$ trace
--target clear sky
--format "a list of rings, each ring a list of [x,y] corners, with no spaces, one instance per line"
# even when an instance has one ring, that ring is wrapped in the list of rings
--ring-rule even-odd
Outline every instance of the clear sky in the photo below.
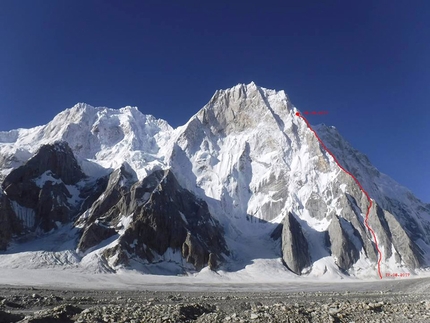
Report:
[[[302,111],[328,111],[327,115],[308,117],[312,124],[323,123],[336,126],[344,137],[355,147],[367,155],[376,167],[410,189],[421,199],[430,203],[430,109],[428,95],[430,91],[430,0],[389,1],[269,1],[184,1],[8,0],[0,0],[0,131],[45,124],[61,111],[79,102],[116,108],[128,105],[137,106],[144,113],[165,119],[174,127],[183,124],[209,100],[215,90],[253,81],[263,87],[286,91],[293,103]]]

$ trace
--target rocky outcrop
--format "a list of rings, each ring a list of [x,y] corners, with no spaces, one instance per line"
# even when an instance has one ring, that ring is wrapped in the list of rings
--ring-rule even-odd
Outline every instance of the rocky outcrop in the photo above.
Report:
[[[130,194],[130,189],[132,185],[137,179],[135,174],[128,164],[124,163],[121,167],[111,173],[106,182],[106,179],[99,180],[98,185],[95,189],[95,195],[99,198],[95,199],[90,197],[84,203],[90,205],[84,213],[74,224],[84,228],[80,239],[78,243],[78,250],[83,253],[88,249],[99,244],[104,240],[110,237],[116,233],[115,227],[117,227],[122,215],[125,215],[128,209],[132,210],[132,205],[122,202],[121,207],[119,203],[124,197]],[[92,205],[88,204],[89,200],[94,200]],[[122,209],[122,206],[126,206],[126,209]],[[100,190],[104,187],[104,191]],[[100,197],[101,193],[104,196]]]
[[[85,178],[71,150],[65,142],[58,142],[52,145],[46,145],[41,147],[36,155],[29,160],[23,165],[12,171],[5,179],[2,186],[8,198],[16,204],[16,214],[19,220],[23,222],[26,229],[33,231],[39,228],[46,232],[58,227],[57,223],[64,223],[68,222],[76,211],[75,206],[67,200],[72,197],[66,185],[73,185]]]
[[[78,244],[77,249],[82,252],[85,252],[92,247],[96,246],[101,242],[111,237],[117,233],[114,228],[107,227],[99,223],[92,223],[84,229],[82,236]]]
[[[5,179],[2,186],[5,190],[10,189],[10,186],[19,185],[19,183],[25,183],[38,177],[48,171],[51,172],[53,177],[57,179],[61,179],[64,184],[69,185],[73,185],[82,180],[85,176],[77,162],[72,151],[66,142],[59,141],[53,144],[45,145],[40,148],[37,153],[22,166],[11,172]],[[20,204],[24,205],[25,201],[19,200]]]
[[[79,241],[78,250],[83,252],[116,234],[119,236],[118,244],[111,248],[106,249],[103,254],[106,259],[112,266],[127,265],[130,258],[136,257],[148,262],[159,261],[168,250],[179,253],[185,261],[192,264],[197,270],[207,266],[213,269],[217,267],[228,252],[223,236],[223,230],[217,221],[212,218],[205,202],[197,198],[190,192],[182,188],[171,171],[157,170],[139,182],[129,165],[125,164],[110,175],[106,190],[99,199],[95,201],[89,210],[76,221],[77,225],[83,227],[82,235]]]
[[[335,259],[336,264],[342,269],[346,270],[350,269],[355,262],[359,259],[359,250],[353,242],[353,238],[358,242],[359,238],[356,234],[356,232],[352,225],[345,220],[340,218],[336,214],[332,219],[330,224],[328,228],[328,232],[330,243],[330,247],[332,255]]]
[[[222,254],[228,254],[222,228],[217,221],[213,219],[208,210],[207,204],[180,186],[172,172],[159,170],[155,172],[140,182],[133,186],[130,196],[134,197],[127,204],[137,207],[133,210],[129,210],[127,214],[133,213],[133,220],[120,239],[123,245],[129,253],[151,261],[158,255],[162,255],[169,249],[178,250],[186,261],[198,269],[208,266],[215,268],[223,258]]]
[[[341,217],[350,223],[355,231],[355,235],[357,235],[361,240],[364,252],[368,258],[372,261],[376,263],[378,260],[377,250],[370,233],[364,223],[364,219],[368,204],[366,203],[363,204],[363,199],[359,200],[349,194],[342,194],[338,200],[339,206],[342,210]],[[370,220],[372,217],[370,214],[369,216]]]
[[[308,247],[308,243],[303,233],[302,228],[300,224],[290,211],[283,221],[282,238],[282,258],[286,266],[293,272],[300,275],[303,269],[311,265],[311,261]]]
[[[378,234],[378,241],[383,253],[384,261],[387,261],[394,255],[396,262],[401,263],[411,269],[419,268],[421,266],[425,264],[423,257],[422,252],[418,246],[410,237],[407,233],[406,229],[401,225],[396,217],[386,210],[384,210],[378,205],[376,204],[371,210],[369,217],[369,224]]]
[[[425,264],[423,257],[423,253],[417,245],[408,235],[405,230],[398,221],[392,214],[385,210],[385,216],[392,238],[394,247],[399,256],[400,260],[409,268],[414,269],[421,267]]]
[[[94,202],[89,210],[89,218],[85,222],[87,225],[92,223],[98,219],[102,218],[101,221],[106,225],[117,225],[120,215],[121,214],[126,214],[127,210],[133,207],[123,203],[125,200],[121,201],[121,207],[120,209],[118,204],[122,199],[124,197],[130,194],[131,187],[137,180],[136,174],[134,172],[126,162],[119,168],[111,173],[105,189],[103,193],[103,198],[99,198]],[[124,205],[125,209],[122,208]]]
[[[109,180],[109,176],[104,176],[93,181],[89,181],[85,186],[81,188],[80,193],[80,197],[84,199],[84,200],[80,206],[80,211],[83,212],[90,209],[90,208],[99,198],[106,190]]]
[[[57,228],[57,222],[64,224],[71,220],[71,208],[68,202],[68,200],[71,196],[69,192],[63,183],[55,184],[49,181],[47,181],[40,191],[38,201],[35,212],[36,219],[36,223],[43,231],[47,232],[53,229]]]

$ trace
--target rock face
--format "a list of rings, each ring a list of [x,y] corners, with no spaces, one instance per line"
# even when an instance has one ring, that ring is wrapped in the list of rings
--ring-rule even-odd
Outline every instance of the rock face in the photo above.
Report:
[[[103,224],[95,223],[90,223],[84,230],[80,239],[77,247],[80,251],[84,252],[93,247],[97,245],[101,242],[111,237],[116,234],[116,230],[113,228],[104,226]]]
[[[6,250],[7,247],[13,235],[19,234],[22,230],[22,226],[18,220],[15,213],[12,208],[11,203],[7,196],[3,192],[0,188],[0,250]]]
[[[377,204],[371,211],[369,218],[369,224],[379,232],[380,232],[379,242],[383,249],[382,250],[387,259],[394,257],[394,259],[412,269],[418,268],[424,265],[425,261],[424,262],[423,252],[417,244],[411,238],[406,225],[405,228],[401,225],[399,220],[388,211],[383,209]]]
[[[70,221],[73,214],[73,203],[68,200],[73,197],[66,185],[74,185],[85,178],[71,150],[65,142],[58,142],[51,145],[42,146],[39,150],[36,155],[23,165],[14,170],[7,176],[2,184],[3,189],[9,200],[15,204],[14,210],[17,218],[21,221],[23,227],[31,231],[41,230],[47,232],[58,227],[57,223],[66,223]]]
[[[328,228],[328,232],[330,243],[330,247],[332,255],[336,258],[336,263],[341,269],[346,270],[350,269],[353,264],[359,259],[359,251],[355,244],[353,243],[353,239],[358,240],[360,239],[359,235],[352,225],[342,218],[335,215],[332,219],[330,224]]]
[[[124,207],[128,204],[131,208],[122,214],[133,214],[131,223],[120,238],[120,242],[130,254],[135,254],[141,258],[152,262],[159,255],[163,255],[169,249],[180,252],[185,260],[199,270],[208,265],[215,268],[218,262],[223,259],[222,253],[229,254],[223,236],[223,229],[212,217],[205,202],[197,198],[191,193],[180,186],[171,171],[159,171],[155,172],[141,182],[136,183],[131,190],[131,194],[118,204]]]
[[[85,219],[84,224],[89,225],[96,221],[106,226],[116,226],[119,222],[121,215],[127,215],[128,205],[124,204],[124,197],[129,195],[131,186],[137,181],[136,175],[127,163],[124,163],[120,168],[112,172],[109,177],[106,185],[101,184],[101,188],[105,187],[104,191],[100,194],[97,194],[102,196],[95,200],[83,217],[76,222],[79,224]]]
[[[85,177],[74,156],[73,152],[66,142],[56,142],[55,144],[45,145],[41,147],[34,157],[33,157],[26,162],[25,166],[17,168],[6,177],[2,185],[4,189],[16,185],[21,182],[26,182],[32,179],[34,179],[49,171],[51,172],[54,178],[61,179],[65,185],[73,185]],[[19,202],[25,203],[25,201],[23,200]]]
[[[171,171],[156,171],[141,181],[137,181],[128,165],[124,165],[111,174],[107,187],[101,198],[94,202],[89,212],[81,219],[76,222],[85,228],[77,248],[82,252],[121,232],[117,245],[104,251],[105,258],[115,258],[113,266],[128,264],[130,259],[137,257],[150,263],[156,261],[169,250],[182,256],[185,261],[191,264],[198,270],[206,266],[215,269],[223,258],[223,254],[227,255],[228,251],[223,235],[223,229],[212,217],[205,202],[197,198],[191,193],[180,186]]]
[[[300,224],[291,212],[285,218],[283,222],[282,237],[282,246],[283,260],[288,268],[293,272],[300,275],[303,269],[311,265],[311,263],[307,241],[303,233],[302,228]]]

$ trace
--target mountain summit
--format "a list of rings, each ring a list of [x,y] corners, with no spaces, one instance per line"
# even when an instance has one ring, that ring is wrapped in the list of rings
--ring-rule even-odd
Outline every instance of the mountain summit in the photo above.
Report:
[[[244,270],[282,278],[296,276],[328,278],[350,276],[376,279],[378,255],[375,242],[364,221],[370,202],[354,179],[341,168],[354,175],[372,200],[368,222],[375,233],[381,255],[381,271],[384,276],[390,273],[416,273],[430,265],[430,207],[419,200],[408,190],[377,170],[365,156],[349,145],[333,127],[320,125],[313,128],[339,162],[341,167],[323,147],[304,121],[296,115],[298,111],[284,92],[266,89],[251,83],[238,85],[226,90],[218,90],[207,104],[183,126],[173,129],[166,121],[142,114],[137,108],[128,107],[120,109],[96,108],[81,103],[60,113],[47,125],[34,128],[0,132],[0,223],[0,247],[5,251],[0,256],[0,268],[20,251],[39,250],[25,253],[21,257],[33,257],[36,252],[45,252],[44,266],[78,266],[99,271],[115,271],[121,268],[134,268],[146,273],[174,274],[199,271],[205,267],[227,274]],[[58,253],[64,260],[58,264]],[[33,248],[42,242],[43,248]]]

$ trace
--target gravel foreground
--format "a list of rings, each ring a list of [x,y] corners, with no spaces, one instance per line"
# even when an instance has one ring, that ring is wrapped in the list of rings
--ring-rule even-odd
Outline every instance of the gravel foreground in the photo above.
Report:
[[[22,287],[0,286],[0,322],[42,323],[95,322],[127,322],[131,323],[152,322],[325,322],[430,322],[430,278],[387,284],[385,289],[377,290],[379,285],[372,286],[374,290],[356,290],[347,286],[348,290],[340,291],[319,291],[317,284],[315,291],[297,292],[244,291],[212,292],[209,287],[206,291],[178,291],[134,290],[130,291],[118,290],[69,290]]]

